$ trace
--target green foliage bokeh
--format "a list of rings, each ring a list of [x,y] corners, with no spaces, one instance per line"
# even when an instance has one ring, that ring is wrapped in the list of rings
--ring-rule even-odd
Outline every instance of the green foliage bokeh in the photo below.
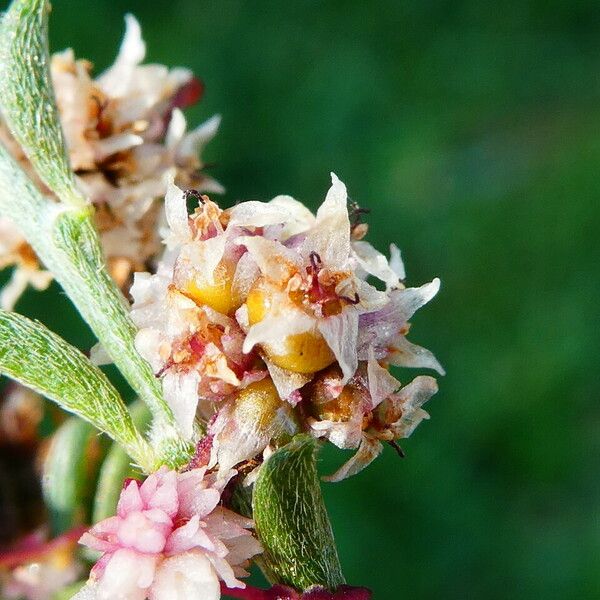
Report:
[[[192,126],[218,111],[224,117],[221,132],[205,153],[213,173],[227,188],[225,203],[289,193],[313,207],[324,197],[332,169],[347,185],[352,199],[371,209],[369,239],[383,251],[392,240],[402,248],[410,284],[420,284],[437,275],[443,280],[441,294],[415,317],[411,339],[434,350],[448,371],[428,409],[432,415],[403,446],[408,456],[401,461],[391,449],[364,473],[348,481],[324,487],[348,581],[373,588],[376,599],[529,599],[597,598],[600,593],[600,387],[596,372],[600,348],[598,332],[600,196],[600,14],[596,2],[534,1],[490,4],[469,0],[456,2],[260,1],[54,0],[51,21],[52,50],[70,46],[102,69],[112,62],[123,31],[123,13],[131,11],[141,20],[150,61],[191,67],[207,86],[203,101],[187,113]],[[91,337],[55,286],[44,298],[29,292],[17,309],[37,318],[81,347],[89,346]],[[340,452],[329,449],[321,467],[330,471],[343,460]],[[414,374],[405,370],[398,375],[404,383]]]

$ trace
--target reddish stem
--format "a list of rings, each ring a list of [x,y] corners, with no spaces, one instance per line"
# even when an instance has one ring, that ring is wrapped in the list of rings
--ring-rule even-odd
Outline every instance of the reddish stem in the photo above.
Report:
[[[0,551],[0,567],[11,568],[29,562],[33,561],[63,546],[75,543],[87,529],[87,527],[81,526],[72,529],[60,536],[49,541],[43,541],[35,534],[28,536],[18,543],[11,549],[6,551]]]

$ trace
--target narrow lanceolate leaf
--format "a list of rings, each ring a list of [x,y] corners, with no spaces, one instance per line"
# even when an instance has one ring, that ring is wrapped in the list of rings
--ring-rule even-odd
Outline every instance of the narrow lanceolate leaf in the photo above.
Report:
[[[47,27],[47,23],[50,6],[46,0],[14,0],[3,17],[0,27],[0,100],[3,116],[13,135],[22,147],[41,179],[65,203],[76,206],[83,206],[86,201],[77,189],[69,163],[50,76]]]
[[[53,262],[52,271],[84,318],[98,337],[104,349],[111,357],[121,372],[133,388],[148,405],[159,422],[174,423],[173,413],[163,397],[160,384],[154,375],[148,362],[139,355],[134,344],[136,329],[130,317],[127,303],[106,269],[97,233],[87,212],[66,211],[57,216],[52,232],[56,257]]]
[[[17,314],[0,311],[0,372],[39,392],[65,409],[83,418],[121,444],[135,461],[146,469],[150,469],[154,461],[152,450],[133,424],[130,414],[115,389],[103,373],[97,368],[79,351],[42,325]]]
[[[54,435],[43,465],[43,492],[45,503],[49,510],[50,520],[54,535],[59,535],[75,526],[86,522],[84,502],[88,480],[88,469],[87,450],[91,437],[96,435],[95,429],[87,422],[76,417],[72,417],[60,426]]]
[[[0,213],[12,219],[48,270],[52,272],[131,386],[148,405],[153,413],[157,426],[173,432],[172,442],[169,446],[168,463],[178,466],[188,461],[190,451],[177,436],[173,414],[163,397],[161,388],[149,365],[137,352],[134,345],[136,329],[129,315],[127,303],[106,269],[97,233],[91,221],[91,212],[87,207],[82,209],[68,208],[46,200],[5,148],[0,145]]]
[[[271,583],[286,584],[301,591],[316,585],[333,590],[337,589],[344,581],[331,527],[321,493],[316,466],[317,441],[305,435],[298,435],[290,443],[276,451],[262,467],[254,488],[253,503],[253,514],[259,538],[264,548],[261,565]]]

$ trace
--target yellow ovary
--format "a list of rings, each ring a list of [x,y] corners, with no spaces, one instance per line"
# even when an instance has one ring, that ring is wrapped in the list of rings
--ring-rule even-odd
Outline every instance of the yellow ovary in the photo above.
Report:
[[[236,411],[238,415],[243,415],[250,420],[256,423],[257,427],[267,426],[273,419],[277,410],[281,407],[283,403],[271,379],[268,377],[257,382],[251,384],[239,391],[236,397]]]
[[[201,279],[191,279],[186,285],[184,289],[185,294],[193,300],[199,305],[205,305],[223,314],[229,315],[233,314],[242,303],[242,299],[232,289],[233,277],[235,273],[235,264],[229,262],[221,261],[215,270],[213,282],[209,282]]]
[[[322,335],[316,329],[300,333],[288,335],[284,341],[285,349],[283,353],[279,347],[276,351],[271,344],[261,344],[262,348],[271,362],[282,368],[299,373],[312,373],[320,370],[335,362],[335,357]],[[250,292],[246,301],[247,305],[249,322],[252,326],[264,319],[271,305],[268,290],[256,285]]]

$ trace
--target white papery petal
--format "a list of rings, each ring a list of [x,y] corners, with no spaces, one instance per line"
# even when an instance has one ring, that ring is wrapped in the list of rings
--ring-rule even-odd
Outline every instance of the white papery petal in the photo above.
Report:
[[[9,281],[3,286],[0,292],[0,309],[7,311],[12,311],[17,302],[26,290],[30,280],[30,272],[17,266],[14,270]]]
[[[237,264],[232,284],[232,293],[242,298],[246,298],[252,287],[260,275],[260,270],[252,257],[249,253],[244,253]]]
[[[243,236],[236,239],[235,243],[245,246],[263,274],[267,275],[274,280],[285,280],[290,274],[290,269],[298,269],[302,268],[303,262],[296,252],[290,250],[277,241],[270,240],[257,236]]]
[[[318,328],[335,356],[343,373],[344,377],[341,383],[346,383],[355,373],[358,365],[357,348],[357,343],[359,316],[357,311],[352,307],[346,307],[340,314],[318,320]]]
[[[225,194],[226,188],[222,184],[213,178],[204,174],[198,188],[198,191],[208,193],[221,194]]]
[[[433,298],[441,286],[438,278],[418,288],[394,289],[389,292],[389,301],[381,309],[361,315],[359,327],[358,354],[360,360],[368,360],[369,348],[374,347],[377,359],[383,358],[388,354],[388,349],[396,344],[406,326],[407,322],[419,308]]]
[[[165,240],[168,248],[172,248],[191,239],[191,232],[187,208],[184,192],[176,186],[171,175],[171,179],[168,183],[165,199],[165,214],[170,230]]]
[[[401,257],[401,253],[399,249],[393,242],[390,246],[390,254],[389,265],[391,269],[395,272],[399,280],[403,280],[406,279],[406,273],[404,264]]]
[[[142,137],[138,135],[130,133],[125,133],[123,134],[115,135],[96,141],[94,146],[95,154],[95,160],[99,162],[112,155],[141,145],[145,142]]]
[[[249,353],[256,344],[269,344],[271,351],[276,354],[285,354],[287,351],[286,341],[288,336],[309,331],[314,330],[315,326],[315,319],[301,311],[292,309],[289,311],[280,311],[274,310],[268,314],[263,320],[250,327],[244,340],[243,349],[243,353]]]
[[[106,94],[112,96],[118,96],[124,93],[128,86],[133,69],[143,61],[146,53],[146,47],[142,37],[140,24],[132,14],[125,15],[126,29],[125,33],[119,52],[114,64],[98,78],[97,82]]]
[[[400,387],[400,382],[391,375],[388,370],[380,366],[375,359],[373,350],[371,350],[369,360],[367,366],[367,371],[369,390],[372,404],[371,409],[377,406],[391,394]]]
[[[205,284],[213,284],[215,272],[224,255],[227,239],[226,235],[218,235],[208,239],[187,244],[183,246],[179,255],[175,272],[175,283],[184,289],[189,279],[194,279]]]
[[[298,401],[291,401],[293,392],[301,388],[313,378],[314,374],[306,374],[293,372],[282,368],[274,364],[265,357],[263,358],[270,375],[280,397],[285,400],[289,401],[294,407]]]
[[[212,117],[190,132],[183,138],[177,150],[177,158],[182,159],[189,157],[196,159],[199,155],[204,147],[216,134],[221,122],[221,116],[217,114]]]
[[[176,421],[183,435],[186,439],[190,439],[193,434],[193,427],[197,405],[199,400],[198,393],[198,386],[200,379],[199,374],[195,371],[190,371],[186,373],[180,373],[168,371],[162,379],[164,396],[172,410]]]
[[[226,559],[217,556],[211,553],[208,558],[212,563],[222,581],[230,588],[238,588],[243,589],[246,587],[244,583],[236,579],[234,570]]]
[[[307,258],[311,252],[316,252],[325,266],[331,270],[343,270],[347,268],[351,249],[350,238],[350,225],[347,207],[347,193],[345,185],[332,173],[332,186],[328,192],[325,200],[318,210],[314,226],[306,232],[306,238],[302,245],[301,254]]]
[[[395,317],[400,320],[405,322],[409,320],[417,310],[429,302],[438,292],[440,288],[440,282],[439,278],[435,278],[431,282],[417,288],[408,288],[394,291],[392,297],[395,309]]]
[[[380,441],[370,436],[365,435],[357,452],[339,469],[332,475],[323,477],[323,480],[331,482],[338,482],[358,473],[368,466],[382,452],[383,447]]]
[[[214,435],[213,447],[209,466],[214,467],[218,462],[220,475],[229,473],[232,468],[241,462],[255,457],[265,449],[273,438],[284,432],[293,432],[295,426],[289,405],[284,404],[273,412],[273,407],[265,407],[256,403],[237,405],[235,401],[231,401],[220,410],[217,417],[209,429],[209,433]]]
[[[287,222],[290,218],[288,211],[283,207],[269,203],[254,201],[248,201],[239,204],[231,208],[230,213],[229,227],[240,226],[260,227]]]
[[[217,600],[221,597],[219,579],[211,562],[203,553],[191,551],[186,553],[171,557],[163,561],[157,570],[155,580],[149,598],[153,600],[188,600],[192,599]]]
[[[357,403],[352,406],[351,419],[346,421],[317,420],[309,417],[308,422],[311,429],[311,433],[314,437],[327,439],[337,447],[343,449],[351,449],[358,448],[362,439],[362,429],[363,413],[360,405]]]
[[[434,378],[427,376],[418,376],[411,383],[400,390],[395,396],[394,402],[401,407],[402,411],[401,417],[392,427],[397,438],[405,438],[410,436],[414,430],[423,419],[429,418],[429,415],[421,408],[423,404],[429,400],[438,390],[437,382]]]
[[[283,208],[288,212],[289,217],[285,224],[284,228],[280,234],[280,239],[283,241],[293,236],[306,231],[315,224],[315,217],[311,211],[300,202],[296,200],[292,197],[287,195],[278,195],[268,203]]]
[[[167,148],[174,149],[182,140],[186,130],[187,125],[185,117],[183,113],[179,108],[175,108],[172,112],[165,138],[165,144]]]
[[[376,277],[385,283],[388,288],[396,287],[399,283],[399,279],[397,274],[388,262],[386,257],[367,242],[363,241],[355,241],[352,245],[356,259],[359,264],[367,273]]]
[[[422,347],[410,342],[403,336],[398,336],[386,357],[390,364],[401,367],[420,368],[426,368],[435,370],[441,375],[445,375],[445,371],[432,352]]]
[[[98,342],[91,348],[89,357],[91,363],[97,366],[102,366],[112,364],[114,361],[106,351],[100,342]]]

